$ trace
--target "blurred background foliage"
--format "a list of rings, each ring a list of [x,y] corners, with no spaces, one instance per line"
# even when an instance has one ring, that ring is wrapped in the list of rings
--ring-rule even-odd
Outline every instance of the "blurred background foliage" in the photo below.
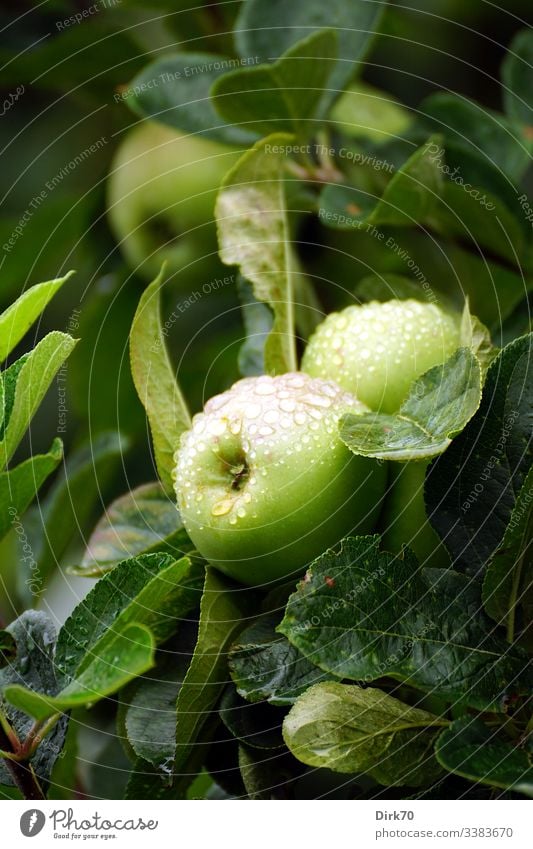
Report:
[[[144,413],[136,397],[130,375],[127,340],[133,314],[146,282],[126,266],[106,219],[106,178],[114,152],[128,130],[140,122],[116,97],[148,62],[171,52],[186,50],[232,53],[231,30],[240,2],[205,3],[176,0],[145,2],[138,0],[99,0],[96,13],[92,2],[4,0],[0,10],[0,83],[3,112],[0,122],[1,181],[0,245],[4,244],[29,209],[23,232],[10,252],[1,251],[0,310],[31,284],[59,276],[72,267],[78,271],[13,356],[19,355],[51,328],[63,329],[83,339],[67,364],[67,394],[66,462],[76,467],[43,489],[27,523],[29,535],[36,526],[35,546],[42,548],[42,528],[51,512],[72,516],[64,531],[45,543],[48,572],[56,561],[77,562],[87,532],[111,498],[155,476]],[[514,34],[532,21],[530,0],[510,0],[502,6],[483,0],[397,0],[388,7],[382,25],[382,36],[373,47],[363,78],[414,108],[430,93],[439,89],[462,93],[493,109],[502,109],[498,67]],[[230,385],[238,376],[237,356],[242,333],[236,286],[226,286],[186,311],[168,340],[180,382],[193,410],[200,409],[203,399]],[[165,291],[164,313],[168,316],[183,302],[183,293],[228,273],[214,256],[200,267],[170,281]],[[57,387],[52,387],[31,428],[19,455],[46,450],[57,431]],[[0,620],[11,620],[18,585],[15,545],[12,535],[3,544],[3,561],[10,564],[0,588]],[[63,173],[75,157],[101,139],[98,149],[71,171]],[[331,255],[309,254],[318,275],[322,264],[331,273]],[[86,10],[84,21],[66,26],[61,21]],[[339,272],[339,280],[354,274],[353,265]],[[370,243],[367,265],[378,264]],[[338,237],[342,251],[342,235],[328,233],[334,248]],[[36,204],[43,191],[46,202]]]

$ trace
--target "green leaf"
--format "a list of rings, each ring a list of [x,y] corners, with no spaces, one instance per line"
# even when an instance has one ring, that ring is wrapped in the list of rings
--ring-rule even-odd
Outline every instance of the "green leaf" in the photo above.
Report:
[[[122,697],[128,699],[124,723],[128,742],[136,756],[148,762],[164,775],[171,775],[175,756],[176,742],[176,700],[186,669],[188,657],[171,654],[168,658],[164,656],[163,661],[147,676],[142,677],[131,685],[131,691]]]
[[[146,411],[151,430],[158,473],[166,490],[173,492],[172,474],[174,465],[174,454],[178,446],[181,434],[189,428],[191,422],[189,413],[184,399],[177,384],[167,350],[160,315],[160,290],[163,280],[164,268],[161,273],[147,288],[142,295],[133,321],[130,338],[130,355],[132,375],[139,398]]]
[[[18,586],[20,598],[30,604],[36,588],[43,590],[47,580],[54,571],[74,537],[84,535],[93,517],[95,507],[100,501],[102,494],[115,474],[128,444],[119,434],[112,432],[103,432],[71,453],[65,462],[63,468],[44,498],[27,513],[23,521],[25,534],[32,551],[32,561],[28,563],[23,547],[19,546]]]
[[[290,135],[274,134],[256,143],[225,176],[216,204],[216,210],[221,259],[226,264],[239,266],[243,276],[252,283],[255,297],[270,306],[274,314],[274,324],[265,344],[265,365],[268,372],[278,374],[297,369],[294,335],[293,290],[294,261],[291,252],[283,175],[286,157],[284,150],[294,140]]]
[[[252,705],[240,698],[233,685],[229,685],[224,692],[220,701],[219,714],[224,725],[234,738],[250,747],[266,751],[279,749],[284,747],[281,731],[281,725],[284,715],[284,711],[263,702]]]
[[[254,297],[251,285],[239,275],[237,282],[237,289],[241,306],[244,329],[246,337],[239,350],[238,361],[239,371],[242,376],[252,376],[265,374],[265,363],[264,358],[266,341],[272,329],[273,321],[272,311],[267,305],[259,301]]]
[[[480,104],[458,95],[439,92],[425,99],[419,108],[425,124],[435,132],[441,133],[457,147],[467,149],[484,162],[499,169],[513,181],[519,182],[530,162],[530,152],[517,126],[501,115]]]
[[[533,34],[531,29],[524,29],[517,34],[512,41],[502,65],[503,98],[506,112],[512,118],[523,124],[528,132],[526,137],[531,141],[531,129],[533,125]]]
[[[20,685],[14,684],[4,688],[5,698],[15,707],[41,722],[57,714],[86,705],[90,706],[115,692],[133,678],[149,669],[154,663],[155,642],[152,633],[144,626],[133,623],[129,625],[120,633],[114,634],[105,646],[97,646],[88,664],[73,680],[55,696],[48,696],[28,689]]]
[[[411,707],[377,689],[355,687],[332,682],[314,685],[299,698],[285,719],[283,729],[285,742],[294,756],[307,765],[315,767],[325,767],[336,772],[368,774],[381,784],[392,786],[408,785],[417,787],[430,784],[443,773],[434,757],[433,744],[440,728],[449,723],[426,711]]]
[[[412,119],[411,113],[405,108],[390,93],[379,90],[359,80],[342,93],[330,113],[329,119],[337,129],[351,137],[366,139],[374,143],[386,142],[404,136],[407,129]]]
[[[129,88],[131,94],[126,101],[132,110],[143,117],[153,118],[176,129],[195,134],[200,133],[204,136],[229,144],[245,145],[255,139],[256,135],[222,120],[215,110],[210,98],[210,93],[213,83],[233,69],[242,67],[254,61],[253,57],[248,61],[207,53],[186,52],[166,55],[146,66],[132,81]]]
[[[514,638],[517,622],[517,613],[520,608],[524,609],[523,623],[530,626],[533,607],[533,568],[530,551],[533,534],[533,466],[529,472],[519,493],[501,544],[494,553],[487,567],[483,584],[483,603],[486,611],[494,620],[506,626],[510,642]]]
[[[418,149],[412,155],[394,175],[387,185],[381,197],[377,199],[368,191],[352,186],[331,184],[327,185],[321,194],[319,216],[320,221],[327,226],[340,229],[351,229],[355,227],[392,225],[399,226],[414,226],[428,221],[441,195],[443,184],[442,174],[430,150],[431,145],[439,144],[439,137],[434,136]]]
[[[63,456],[63,446],[60,439],[54,439],[48,454],[36,455],[20,464],[10,471],[0,473],[0,538],[2,538],[25,511],[36,493],[44,482],[57,467]]]
[[[510,210],[508,203],[501,200],[494,191],[487,188],[481,177],[477,179],[475,175],[461,177],[463,184],[445,180],[441,201],[437,203],[428,225],[440,235],[471,244],[479,254],[480,245],[490,255],[495,255],[509,263],[513,267],[520,266],[523,261],[525,239],[522,222],[518,215],[520,210]],[[453,166],[453,159],[449,166],[452,171],[461,166]],[[486,261],[484,257],[477,257],[478,262]],[[450,160],[449,146],[446,159]],[[493,286],[495,281],[489,280],[489,285]],[[520,277],[523,292],[523,281]]]
[[[340,422],[340,437],[353,453],[365,456],[398,461],[426,459],[442,453],[448,448],[453,437],[460,433],[479,407],[481,396],[481,372],[478,360],[468,348],[459,348],[446,363],[432,368],[413,383],[407,398],[403,403],[398,413],[393,415],[374,413],[344,415]]]
[[[314,665],[303,655],[282,635],[276,633],[275,628],[279,621],[279,616],[267,614],[243,630],[237,642],[231,648],[229,658],[230,672],[239,694],[250,702],[268,700],[271,704],[280,706],[293,704],[296,698],[312,685],[332,677]]]
[[[496,730],[492,730],[485,726],[481,720],[473,717],[465,717],[455,721],[438,738],[435,749],[437,760],[447,770],[470,780],[533,797],[533,766],[526,750],[514,747]]]
[[[306,769],[288,751],[265,757],[265,753],[242,744],[239,747],[239,768],[248,798],[254,800],[271,800],[280,799],[285,800],[294,798],[294,784]]]
[[[238,631],[242,628],[243,620],[248,611],[251,594],[230,583],[214,570],[208,567],[200,610],[199,634],[194,654],[177,699],[176,754],[174,773],[180,774],[200,737],[229,678],[227,670],[227,653]]]
[[[491,363],[498,354],[498,349],[492,345],[490,334],[488,330],[477,317],[472,315],[469,308],[468,302],[466,300],[462,315],[460,336],[462,346],[469,348],[477,359],[480,365],[483,379]]]
[[[330,77],[336,54],[336,30],[326,29],[311,34],[292,46],[274,63],[236,70],[218,78],[213,86],[211,94],[215,107],[228,123],[242,125],[248,129],[262,135],[283,131],[302,135],[314,131],[312,121]]]
[[[88,542],[81,566],[69,568],[69,572],[80,576],[99,577],[116,566],[122,560],[143,554],[157,551],[180,555],[192,547],[182,523],[174,500],[167,495],[159,482],[142,485],[115,500],[109,507],[97,524]]]
[[[489,369],[479,410],[445,454],[432,465],[426,485],[426,503],[431,522],[452,555],[455,567],[472,575],[482,572],[503,539],[517,497],[532,464],[533,456],[531,435],[533,419],[531,400],[533,396],[532,334],[514,341],[502,350]]]
[[[18,378],[21,370],[28,358],[30,354],[25,354],[12,364],[0,374],[0,439],[3,438],[10,419],[14,404]]]
[[[179,620],[198,605],[203,577],[203,565],[186,557],[176,560],[169,554],[147,554],[122,562],[100,580],[69,617],[59,633],[56,654],[56,667],[63,684],[81,673],[89,664],[93,656],[102,654],[103,648],[132,623],[146,626],[153,634],[157,643],[164,641],[175,631]]]
[[[511,648],[482,611],[481,592],[478,583],[450,570],[421,568],[413,554],[406,548],[400,557],[379,550],[379,537],[358,537],[344,539],[338,554],[330,550],[313,562],[306,577],[288,601],[285,617],[278,629],[314,664],[338,677],[369,681],[388,676],[426,692],[438,692],[443,699],[486,710],[500,710],[500,695],[509,682],[518,692],[531,685],[531,675],[527,668],[527,656],[518,648]]]
[[[293,45],[317,30],[331,27],[334,21],[339,43],[338,62],[329,80],[328,90],[324,95],[321,112],[325,112],[337,95],[356,74],[373,38],[386,4],[369,3],[364,0],[331,0],[327,5],[321,0],[298,0],[289,4],[281,0],[269,0],[268,4],[260,0],[249,0],[242,4],[235,26],[235,39],[238,51],[242,57],[257,56],[264,62],[273,62],[289,50]]]
[[[5,667],[0,669],[0,706],[20,739],[25,740],[34,722],[26,713],[17,710],[4,702],[5,690],[12,686],[23,686],[30,690],[54,696],[58,689],[54,660],[54,650],[56,639],[55,625],[45,613],[30,610],[25,612],[6,629],[6,633],[12,637],[16,647],[16,656]],[[39,781],[47,782],[53,767],[62,750],[67,725],[66,718],[61,718],[38,748],[31,762]],[[0,783],[11,785],[12,781],[0,756]]]
[[[26,357],[18,375],[13,406],[3,437],[0,441],[0,465],[5,467],[19,444],[33,416],[58,370],[76,345],[76,341],[66,334],[54,330],[46,336]]]
[[[67,275],[47,282],[35,285],[26,291],[0,315],[0,363],[4,360],[22,339],[56,293],[62,286],[75,272],[70,271]]]

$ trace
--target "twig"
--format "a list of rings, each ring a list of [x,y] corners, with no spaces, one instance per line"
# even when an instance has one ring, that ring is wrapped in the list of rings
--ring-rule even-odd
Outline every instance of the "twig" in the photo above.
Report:
[[[45,794],[44,794],[31,764],[19,762],[7,756],[4,760],[7,769],[15,785],[27,800],[45,800]],[[7,734],[5,728],[6,724],[4,721],[0,723],[0,749],[10,754],[17,755],[12,736]]]

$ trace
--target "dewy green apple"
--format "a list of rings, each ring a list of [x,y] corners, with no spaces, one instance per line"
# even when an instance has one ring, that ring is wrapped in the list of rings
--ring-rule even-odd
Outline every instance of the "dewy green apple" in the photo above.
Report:
[[[127,135],[118,150],[112,164],[108,185],[108,211],[111,228],[130,266],[150,279],[156,276],[164,260],[168,261],[171,273],[209,253],[216,254],[214,215],[215,197],[223,177],[242,153],[202,137],[182,135],[156,122],[146,122]]]
[[[373,529],[385,485],[385,467],[372,460],[354,456],[338,438],[338,418],[345,412],[367,410],[356,398],[333,383],[298,373],[290,373],[274,377],[264,376],[242,379],[226,392],[207,401],[204,412],[195,416],[192,427],[183,437],[176,458],[175,480],[179,506],[187,531],[201,554],[213,565],[244,584],[259,585],[298,574],[309,562],[352,530],[363,534]]]
[[[408,299],[349,306],[339,313],[331,313],[319,326],[310,340],[303,357],[302,370],[315,377],[335,380],[341,387],[353,393],[373,410],[389,413],[397,411],[406,396],[413,381],[430,368],[444,362],[460,345],[459,319],[445,312],[436,305]]]
[[[432,367],[443,363],[460,345],[460,317],[444,311],[436,305],[408,299],[373,302],[360,306],[351,306],[338,313],[331,313],[314,333],[304,354],[302,369],[315,377],[332,377],[345,389],[352,392],[372,409],[386,413],[396,413],[415,379]],[[389,487],[380,521],[384,545],[390,550],[399,552],[404,544],[410,545],[423,563],[442,567],[449,564],[445,549],[427,519],[423,490],[427,464],[423,462],[392,463]]]

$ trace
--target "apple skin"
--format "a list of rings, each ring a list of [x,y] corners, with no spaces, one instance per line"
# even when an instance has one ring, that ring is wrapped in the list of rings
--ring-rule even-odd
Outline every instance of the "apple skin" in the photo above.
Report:
[[[194,416],[192,428],[183,435],[176,455],[175,482],[178,504],[187,532],[200,553],[215,567],[241,583],[254,586],[276,582],[299,574],[313,559],[350,532],[367,533],[375,526],[386,482],[386,465],[353,455],[338,438],[337,419],[347,410],[364,412],[366,408],[333,382],[314,379],[298,372],[282,375],[246,378],[237,382],[230,390],[207,401],[204,412]]]
[[[368,303],[360,306],[352,305],[337,313],[331,313],[318,327],[310,340],[303,357],[302,370],[314,377],[334,380],[345,390],[353,393],[363,403],[373,410],[385,413],[393,413],[398,410],[406,396],[413,381],[433,366],[443,363],[460,346],[460,327],[458,318],[443,311],[434,304],[407,299]]]
[[[138,273],[150,280],[158,274],[163,260],[168,262],[169,272],[173,272],[212,254],[216,258],[217,245],[214,218],[214,206],[217,192],[225,174],[236,163],[242,152],[198,136],[186,136],[155,122],[145,122],[128,134],[117,150],[112,164],[108,182],[108,217],[112,231],[129,266]]]

